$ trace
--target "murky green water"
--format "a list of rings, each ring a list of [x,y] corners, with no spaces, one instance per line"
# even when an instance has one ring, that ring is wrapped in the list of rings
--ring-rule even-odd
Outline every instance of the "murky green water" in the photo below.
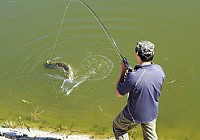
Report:
[[[70,4],[55,48],[53,52],[53,58],[59,57],[58,61],[64,62],[70,65],[74,71],[74,79],[80,83],[76,86],[68,96],[61,88],[65,77],[62,72],[44,68],[42,64],[51,57],[51,54],[67,2],[63,0],[0,0],[0,56],[1,60],[0,71],[0,107],[0,116],[1,122],[17,123],[22,121],[31,127],[36,126],[41,128],[46,127],[78,130],[95,132],[97,134],[112,134],[111,121],[122,109],[126,102],[126,98],[118,98],[114,96],[115,87],[119,74],[119,63],[120,59],[106,35],[93,16],[80,2],[74,1]],[[116,41],[121,51],[129,60],[132,65],[135,65],[133,46],[138,40],[147,39],[152,40],[156,45],[156,53],[155,62],[162,66],[167,76],[160,99],[160,106],[158,122],[158,134],[160,139],[169,140],[185,140],[187,139],[196,140],[200,139],[200,123],[199,96],[200,69],[198,57],[199,53],[200,21],[199,1],[195,0],[187,1],[185,0],[169,1],[157,0],[127,0],[123,1],[117,0],[96,0],[92,1],[88,0],[86,2],[91,6],[106,26]],[[136,136],[141,136],[141,132],[137,132]]]

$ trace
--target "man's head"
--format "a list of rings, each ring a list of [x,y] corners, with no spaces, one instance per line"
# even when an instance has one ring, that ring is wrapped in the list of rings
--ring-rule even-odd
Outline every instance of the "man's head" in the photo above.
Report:
[[[146,62],[152,61],[154,56],[154,48],[155,48],[154,44],[149,41],[141,41],[137,42],[137,44],[135,48],[135,53],[138,53],[139,58],[140,56],[141,61]]]

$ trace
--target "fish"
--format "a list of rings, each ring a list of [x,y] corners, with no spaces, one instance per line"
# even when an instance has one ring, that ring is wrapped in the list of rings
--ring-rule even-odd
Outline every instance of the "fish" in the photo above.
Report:
[[[44,62],[44,66],[47,68],[50,68],[55,70],[56,69],[60,68],[63,69],[64,73],[69,77],[73,76],[73,74],[72,70],[70,66],[66,64],[61,62],[57,62],[54,60],[47,60],[45,64]]]

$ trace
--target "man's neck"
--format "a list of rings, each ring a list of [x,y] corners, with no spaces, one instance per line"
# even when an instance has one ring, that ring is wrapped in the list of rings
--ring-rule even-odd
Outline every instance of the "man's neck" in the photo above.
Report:
[[[140,65],[147,65],[152,64],[152,62],[141,62]]]

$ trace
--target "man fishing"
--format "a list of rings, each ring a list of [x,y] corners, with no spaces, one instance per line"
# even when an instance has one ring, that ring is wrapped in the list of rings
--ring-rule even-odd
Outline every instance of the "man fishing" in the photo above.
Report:
[[[129,139],[128,135],[128,131],[133,128],[140,124],[142,128],[144,140],[156,140],[158,139],[156,131],[156,121],[158,114],[158,98],[160,94],[162,87],[163,82],[165,78],[165,74],[160,66],[153,63],[154,51],[154,44],[149,41],[139,41],[135,48],[135,54],[137,62],[138,63],[133,70],[126,75],[126,78],[124,78],[128,67],[123,61],[120,65],[120,77],[116,87],[116,96],[123,96],[128,94],[128,99],[127,104],[124,108],[122,112],[113,120],[113,130],[116,140],[127,140]]]

